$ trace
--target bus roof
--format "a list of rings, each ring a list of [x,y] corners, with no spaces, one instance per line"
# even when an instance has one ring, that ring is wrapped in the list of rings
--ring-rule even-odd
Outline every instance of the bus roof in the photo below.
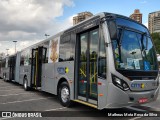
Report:
[[[103,12],[99,13],[95,15],[94,15],[91,17],[75,25],[71,27],[56,34],[51,36],[52,37],[50,37],[39,42],[25,48],[18,52],[24,51],[24,50],[35,46],[50,40],[63,34],[64,33],[71,31],[82,25],[85,25],[87,21],[91,21],[96,19],[105,17],[110,16],[114,17],[115,18],[122,18],[136,23],[141,25],[146,28],[147,28],[147,27],[140,23],[139,23],[136,21],[128,17],[122,15],[111,13],[106,12]]]
[[[106,16],[112,16],[118,18],[122,18],[136,23],[141,25],[147,29],[148,29],[145,25],[134,20],[126,16],[118,14],[112,13],[104,12]]]

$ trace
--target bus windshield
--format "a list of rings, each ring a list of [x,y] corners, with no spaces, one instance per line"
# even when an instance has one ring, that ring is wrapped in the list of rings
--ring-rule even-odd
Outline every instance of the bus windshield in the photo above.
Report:
[[[114,55],[116,67],[116,69],[131,70],[139,70],[144,71],[157,70],[157,63],[155,51],[151,38],[146,34],[134,31],[120,28],[118,29],[119,33],[119,40],[113,40],[112,44],[113,44]]]

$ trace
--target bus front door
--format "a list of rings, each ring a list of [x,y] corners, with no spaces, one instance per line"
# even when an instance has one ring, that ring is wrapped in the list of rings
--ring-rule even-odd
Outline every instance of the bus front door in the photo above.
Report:
[[[79,55],[78,64],[78,99],[91,103],[97,105],[97,59],[98,47],[99,33],[98,29],[93,29],[93,30],[83,33],[79,35],[79,42],[78,47],[79,47],[78,51]]]

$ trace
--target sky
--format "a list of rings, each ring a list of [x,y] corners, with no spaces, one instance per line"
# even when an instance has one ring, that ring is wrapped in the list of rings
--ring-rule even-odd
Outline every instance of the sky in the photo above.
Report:
[[[73,22],[72,21],[73,16],[77,15],[77,13],[88,11],[95,14],[102,12],[109,12],[129,16],[133,13],[135,9],[140,9],[140,11],[143,15],[143,24],[148,26],[148,14],[152,12],[160,10],[160,0],[0,0],[0,53],[3,52],[7,54],[6,49],[10,49],[8,51],[9,54],[14,54],[15,50],[15,45],[13,41],[17,40],[17,51],[18,51],[28,46],[43,40],[46,38],[45,33],[51,36],[55,34],[72,26]]]

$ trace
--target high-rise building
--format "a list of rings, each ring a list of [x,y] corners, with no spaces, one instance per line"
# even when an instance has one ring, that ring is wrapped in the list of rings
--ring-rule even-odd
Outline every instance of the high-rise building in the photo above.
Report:
[[[92,16],[94,15],[90,12],[80,12],[82,13],[78,13],[78,15],[74,17],[73,18],[73,25],[74,25]]]
[[[142,14],[141,14],[139,9],[135,9],[133,14],[129,16],[131,17],[130,18],[140,23],[142,23]]]
[[[160,32],[160,11],[156,11],[156,12],[149,13],[148,21],[148,25],[150,33]]]

